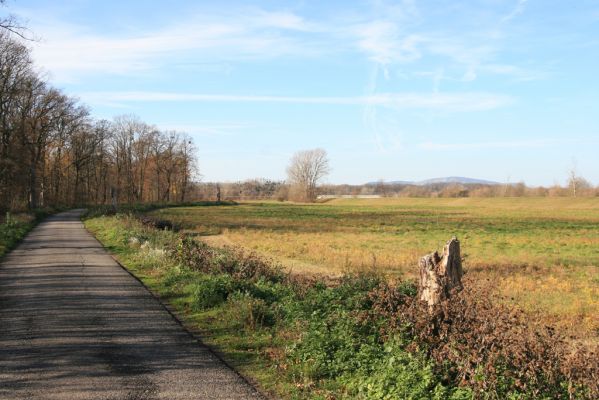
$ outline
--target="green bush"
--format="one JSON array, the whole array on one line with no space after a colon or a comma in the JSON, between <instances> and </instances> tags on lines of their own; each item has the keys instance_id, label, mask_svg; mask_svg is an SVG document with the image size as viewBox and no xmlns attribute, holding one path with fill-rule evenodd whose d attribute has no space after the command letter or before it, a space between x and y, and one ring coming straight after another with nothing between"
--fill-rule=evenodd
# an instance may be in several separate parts
<instances>
[{"instance_id":1,"label":"green bush","mask_svg":"<svg viewBox=\"0 0 599 400\"><path fill-rule=\"evenodd\" d=\"M444 386L434 372L434 365L419 353L414 354L406 351L404 342L399 339L393 339L383 345L367 346L362 347L355 355L359 367L354 373L345 375L341 379L344 383L348 392L352 398L368 399L470 399L474 396L469 389L450 389Z\"/></svg>"},{"instance_id":2,"label":"green bush","mask_svg":"<svg viewBox=\"0 0 599 400\"><path fill-rule=\"evenodd\" d=\"M232 317L235 321L239 321L247 330L253 331L260 327L269 327L274 325L277 319L277 307L269 304L263 299L252 297L248 292L236 292L229 297L229 309Z\"/></svg>"},{"instance_id":3,"label":"green bush","mask_svg":"<svg viewBox=\"0 0 599 400\"><path fill-rule=\"evenodd\" d=\"M310 319L317 316L322 319L326 318L332 313L342 311L352 311L367 310L371 308L372 304L369 294L371 290L379 285L380 281L380 277L368 275L361 276L356 275L344 277L339 284L330 287L321 282L317 282L302 293L297 302L286 305L289 316L293 318Z\"/></svg>"},{"instance_id":4,"label":"green bush","mask_svg":"<svg viewBox=\"0 0 599 400\"><path fill-rule=\"evenodd\" d=\"M290 286L279 282L272 282L263 278L261 278L252 284L246 286L245 290L253 297L264 301L268 304L278 303L290 298L294 297L294 292Z\"/></svg>"},{"instance_id":5,"label":"green bush","mask_svg":"<svg viewBox=\"0 0 599 400\"><path fill-rule=\"evenodd\" d=\"M229 296L236 288L235 282L233 280L229 275L223 274L221 275L205 275L197 281L193 283L192 294L192 308L196 310L203 310L218 306L225 302Z\"/></svg>"},{"instance_id":6,"label":"green bush","mask_svg":"<svg viewBox=\"0 0 599 400\"><path fill-rule=\"evenodd\" d=\"M197 273L185 267L177 265L166 270L164 274L161 279L162 286L164 287L166 294L174 294L178 292L179 287L192 281L197 277Z\"/></svg>"}]
</instances>

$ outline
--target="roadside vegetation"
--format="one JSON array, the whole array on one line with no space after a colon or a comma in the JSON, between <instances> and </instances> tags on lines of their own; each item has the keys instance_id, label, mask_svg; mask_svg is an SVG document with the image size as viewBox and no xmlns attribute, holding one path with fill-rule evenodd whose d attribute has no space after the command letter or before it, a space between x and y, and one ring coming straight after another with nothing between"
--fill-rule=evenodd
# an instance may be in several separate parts
<instances>
[{"instance_id":1,"label":"roadside vegetation","mask_svg":"<svg viewBox=\"0 0 599 400\"><path fill-rule=\"evenodd\" d=\"M336 278L290 274L278 263L239 247L212 247L203 242L192 232L168 230L178 224L161 218L118 214L87 219L85 224L121 262L171 305L192 329L200 331L202 338L242 373L259 384L262 389L286 398L441 399L498 398L595 398L599 395L598 372L596 347L573 342L532 315L503 301L486 282L469 273L465 278L465 289L441 309L430 314L416 299L416 287L410 278L394 278L371 271L355 271ZM213 213L216 207L197 207L198 212Z\"/></svg>"},{"instance_id":2,"label":"roadside vegetation","mask_svg":"<svg viewBox=\"0 0 599 400\"><path fill-rule=\"evenodd\" d=\"M18 244L37 223L52 213L58 211L55 209L39 209L32 213L19 213L15 214L7 212L2 216L0 216L0 258Z\"/></svg>"}]
</instances>

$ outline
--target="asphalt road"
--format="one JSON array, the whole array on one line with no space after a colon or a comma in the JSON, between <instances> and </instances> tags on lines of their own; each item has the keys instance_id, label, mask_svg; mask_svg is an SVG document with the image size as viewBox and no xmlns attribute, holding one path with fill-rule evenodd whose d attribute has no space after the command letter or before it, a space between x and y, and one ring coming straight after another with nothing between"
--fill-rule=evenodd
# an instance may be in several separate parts
<instances>
[{"instance_id":1,"label":"asphalt road","mask_svg":"<svg viewBox=\"0 0 599 400\"><path fill-rule=\"evenodd\" d=\"M79 219L79 210L54 215L36 227L19 246L4 258L0 265L0 399L121 399L125 400L148 399L252 399L261 398L253 388L186 332L140 283L120 267L85 229Z\"/></svg>"}]
</instances>

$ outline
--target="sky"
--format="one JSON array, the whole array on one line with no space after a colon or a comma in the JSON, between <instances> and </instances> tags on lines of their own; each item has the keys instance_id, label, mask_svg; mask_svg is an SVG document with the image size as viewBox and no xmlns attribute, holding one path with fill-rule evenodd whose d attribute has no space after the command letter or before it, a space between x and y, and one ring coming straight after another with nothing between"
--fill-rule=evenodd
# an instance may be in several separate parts
<instances>
[{"instance_id":1,"label":"sky","mask_svg":"<svg viewBox=\"0 0 599 400\"><path fill-rule=\"evenodd\" d=\"M599 184L599 1L578 0L380 1L265 1L9 0L2 13L12 12L23 20L37 40L29 44L35 61L51 83L88 105L96 118L110 119L117 115L134 114L159 128L186 132L192 136L198 152L199 166L203 181L235 181L254 178L284 179L286 166L295 151L320 147L328 152L332 170L326 182L358 184L378 180L418 180L446 176L464 176L504 182L524 181L530 185L564 184L572 167L593 184Z\"/></svg>"}]
</instances>

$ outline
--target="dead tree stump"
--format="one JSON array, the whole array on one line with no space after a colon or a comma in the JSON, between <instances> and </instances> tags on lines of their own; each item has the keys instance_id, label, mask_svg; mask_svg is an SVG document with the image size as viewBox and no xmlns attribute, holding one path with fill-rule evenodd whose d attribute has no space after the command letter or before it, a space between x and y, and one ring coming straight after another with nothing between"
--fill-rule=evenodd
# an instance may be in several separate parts
<instances>
[{"instance_id":1,"label":"dead tree stump","mask_svg":"<svg viewBox=\"0 0 599 400\"><path fill-rule=\"evenodd\" d=\"M454 237L444 246L442 256L436 251L421 258L420 263L419 298L424 301L432 308L440 303L444 300L448 299L453 291L458 291L463 288L461 280L463 274L459 240Z\"/></svg>"}]
</instances>

